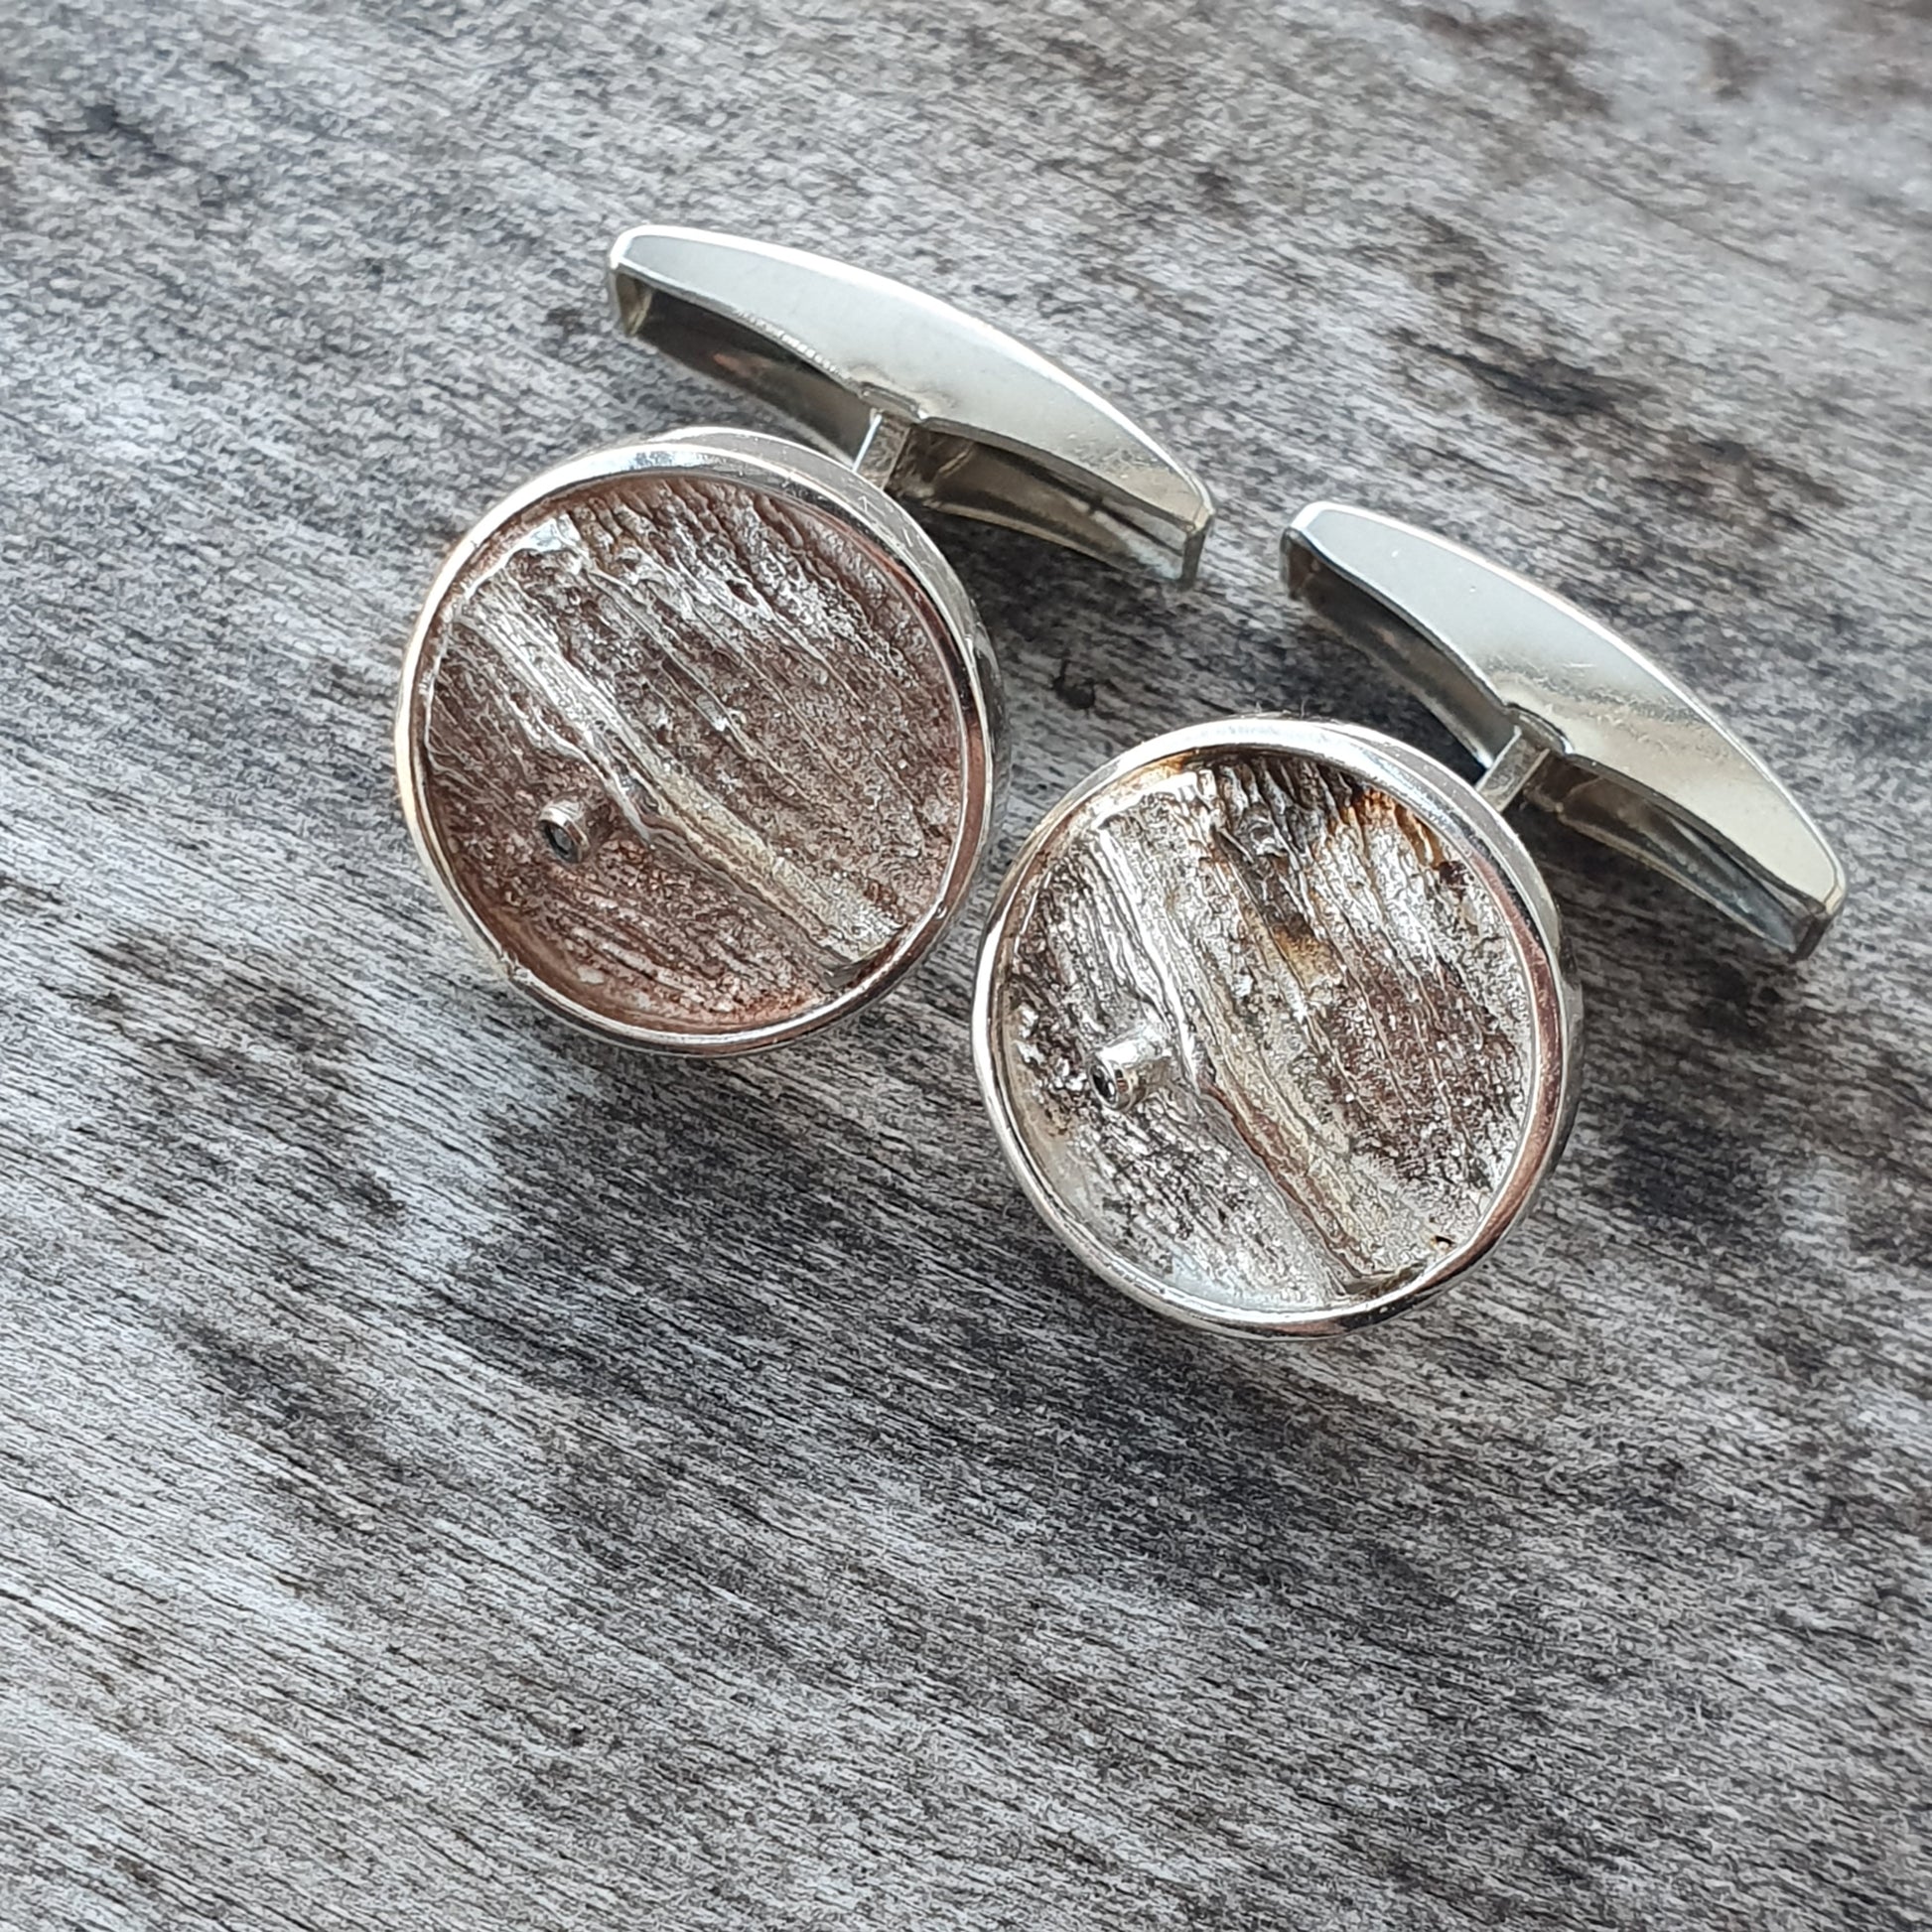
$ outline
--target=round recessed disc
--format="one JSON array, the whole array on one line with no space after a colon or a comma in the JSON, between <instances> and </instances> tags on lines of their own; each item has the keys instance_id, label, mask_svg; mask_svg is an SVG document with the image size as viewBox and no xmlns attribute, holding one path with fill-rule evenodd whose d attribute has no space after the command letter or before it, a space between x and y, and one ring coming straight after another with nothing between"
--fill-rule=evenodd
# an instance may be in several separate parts
<instances>
[{"instance_id":1,"label":"round recessed disc","mask_svg":"<svg viewBox=\"0 0 1932 1932\"><path fill-rule=\"evenodd\" d=\"M978 627L952 575L918 527L880 492L813 453L774 440L723 432L604 452L541 477L483 520L450 561L423 614L405 680L399 746L405 802L426 858L458 909L523 989L580 1023L638 1044L720 1053L768 1044L827 1024L880 991L923 952L957 906L988 829L987 712Z\"/></svg>"},{"instance_id":2,"label":"round recessed disc","mask_svg":"<svg viewBox=\"0 0 1932 1932\"><path fill-rule=\"evenodd\" d=\"M1527 855L1499 816L1453 775L1410 749L1368 731L1250 717L1174 734L1129 753L1063 800L1030 839L1006 884L982 952L975 1023L979 1074L1006 1154L1039 1211L1087 1265L1132 1295L1194 1322L1252 1331L1316 1334L1382 1317L1426 1295L1486 1250L1520 1210L1562 1141L1574 1001L1559 972L1556 914Z\"/></svg>"}]
</instances>

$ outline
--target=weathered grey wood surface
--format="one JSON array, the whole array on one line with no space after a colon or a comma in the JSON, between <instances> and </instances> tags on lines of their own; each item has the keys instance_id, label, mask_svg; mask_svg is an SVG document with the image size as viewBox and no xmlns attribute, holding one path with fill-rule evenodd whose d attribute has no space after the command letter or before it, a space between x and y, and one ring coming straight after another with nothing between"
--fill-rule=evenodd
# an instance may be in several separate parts
<instances>
[{"instance_id":1,"label":"weathered grey wood surface","mask_svg":"<svg viewBox=\"0 0 1932 1932\"><path fill-rule=\"evenodd\" d=\"M1928 891L1932 21L1922 0L1449 0L600 6L15 2L4 14L4 603L0 1436L0 1922L18 1927L1860 1926L1922 1924L1932 890ZM1591 1075L1570 1157L1531 1222L1488 1271L1416 1319L1319 1350L1243 1350L1165 1325L1084 1277L1018 1201L973 1094L964 1034L971 932L887 1008L803 1050L718 1069L605 1052L484 985L419 877L393 805L385 734L402 636L441 550L497 492L560 455L730 407L606 328L598 257L621 223L685 218L823 248L931 287L1063 356L1198 462L1227 505L1201 590L1173 596L985 531L948 535L1009 661L1018 774L1007 839L1102 757L1179 721L1268 704L1425 731L1418 713L1285 605L1271 553L1285 516L1318 492L1389 508L1475 542L1620 621L1729 713L1841 839L1856 881L1850 917L1811 965L1784 974L1694 904L1590 849L1542 836L1589 999Z\"/></svg>"}]
</instances>

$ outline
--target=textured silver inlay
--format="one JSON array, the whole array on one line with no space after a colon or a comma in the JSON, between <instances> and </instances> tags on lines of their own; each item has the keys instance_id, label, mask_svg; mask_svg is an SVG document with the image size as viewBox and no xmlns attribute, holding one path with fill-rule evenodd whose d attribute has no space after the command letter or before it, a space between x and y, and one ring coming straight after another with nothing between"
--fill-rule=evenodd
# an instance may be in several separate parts
<instances>
[{"instance_id":1,"label":"textured silver inlay","mask_svg":"<svg viewBox=\"0 0 1932 1932\"><path fill-rule=\"evenodd\" d=\"M887 961L934 912L971 809L965 728L947 624L907 574L855 528L773 488L685 471L628 474L582 483L536 504L491 536L450 586L428 630L421 744L423 801L457 891L518 971L597 1018L699 1035L782 1025L824 1006Z\"/></svg>"},{"instance_id":2,"label":"textured silver inlay","mask_svg":"<svg viewBox=\"0 0 1932 1932\"><path fill-rule=\"evenodd\" d=\"M1465 1247L1510 1182L1536 1096L1535 994L1505 906L1466 853L1391 794L1321 758L1251 749L1196 751L1127 767L1046 832L1012 892L984 994L993 1074L1035 1189L1099 1252L1093 1258L1147 1292L1232 1314L1331 1310L1391 1293Z\"/></svg>"}]
</instances>

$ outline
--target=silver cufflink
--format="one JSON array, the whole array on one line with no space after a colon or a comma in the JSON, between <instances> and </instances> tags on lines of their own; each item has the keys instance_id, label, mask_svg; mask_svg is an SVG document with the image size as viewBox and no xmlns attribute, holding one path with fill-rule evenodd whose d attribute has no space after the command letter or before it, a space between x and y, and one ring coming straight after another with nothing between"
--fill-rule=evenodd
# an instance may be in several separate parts
<instances>
[{"instance_id":1,"label":"silver cufflink","mask_svg":"<svg viewBox=\"0 0 1932 1932\"><path fill-rule=\"evenodd\" d=\"M548 470L495 506L459 544L434 583L407 653L397 725L398 785L414 839L453 911L519 988L570 1021L626 1043L709 1055L769 1046L834 1022L884 991L920 958L959 909L996 820L1001 773L999 669L965 590L905 503L1003 524L1101 559L1186 582L1212 512L1199 481L1098 395L1005 334L896 282L801 252L695 230L640 226L620 237L610 261L611 292L624 333L773 408L805 440L706 427L621 444Z\"/></svg>"},{"instance_id":2,"label":"silver cufflink","mask_svg":"<svg viewBox=\"0 0 1932 1932\"><path fill-rule=\"evenodd\" d=\"M1835 855L1782 785L1701 703L1607 628L1562 599L1443 538L1362 510L1318 503L1299 515L1283 543L1288 581L1324 619L1416 690L1485 767L1473 785L1417 750L1368 729L1272 717L1235 718L1162 736L1105 766L1061 801L1026 843L999 896L981 956L974 1017L977 1071L1004 1151L1035 1206L1084 1264L1134 1297L1182 1319L1232 1331L1311 1337L1379 1320L1420 1303L1477 1260L1516 1222L1561 1150L1576 1099L1579 1005L1549 889L1501 813L1524 800L1669 876L1794 959L1810 951L1838 911L1846 889Z\"/></svg>"}]
</instances>

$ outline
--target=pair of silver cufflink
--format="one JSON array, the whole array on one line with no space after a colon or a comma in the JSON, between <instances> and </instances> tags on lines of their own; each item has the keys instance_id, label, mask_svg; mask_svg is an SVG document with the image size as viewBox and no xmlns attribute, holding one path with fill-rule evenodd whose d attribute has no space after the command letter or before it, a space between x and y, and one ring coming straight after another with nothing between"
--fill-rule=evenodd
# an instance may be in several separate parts
<instances>
[{"instance_id":1,"label":"pair of silver cufflink","mask_svg":"<svg viewBox=\"0 0 1932 1932\"><path fill-rule=\"evenodd\" d=\"M395 744L404 815L451 910L522 992L607 1039L703 1056L768 1048L834 1023L887 991L960 913L997 821L1005 761L998 663L967 594L909 505L989 521L1186 584L1213 515L1201 482L1093 391L1006 335L903 285L813 255L697 230L640 226L618 239L609 278L623 332L772 407L807 439L703 427L610 447L543 473L498 504L459 544L434 583L406 656ZM1187 727L1127 752L1070 792L1025 842L989 917L973 1006L974 1061L1000 1144L1033 1204L1082 1262L1129 1294L1183 1320L1244 1333L1318 1336L1386 1317L1424 1300L1480 1257L1518 1218L1561 1150L1575 1104L1580 1011L1550 891L1502 813L1522 799L1662 872L1795 959L1815 945L1845 897L1834 853L1780 783L1701 703L1574 605L1443 538L1365 510L1313 504L1283 539L1290 588L1423 698L1483 766L1473 783L1410 746L1364 728L1258 715Z\"/></svg>"}]
</instances>

